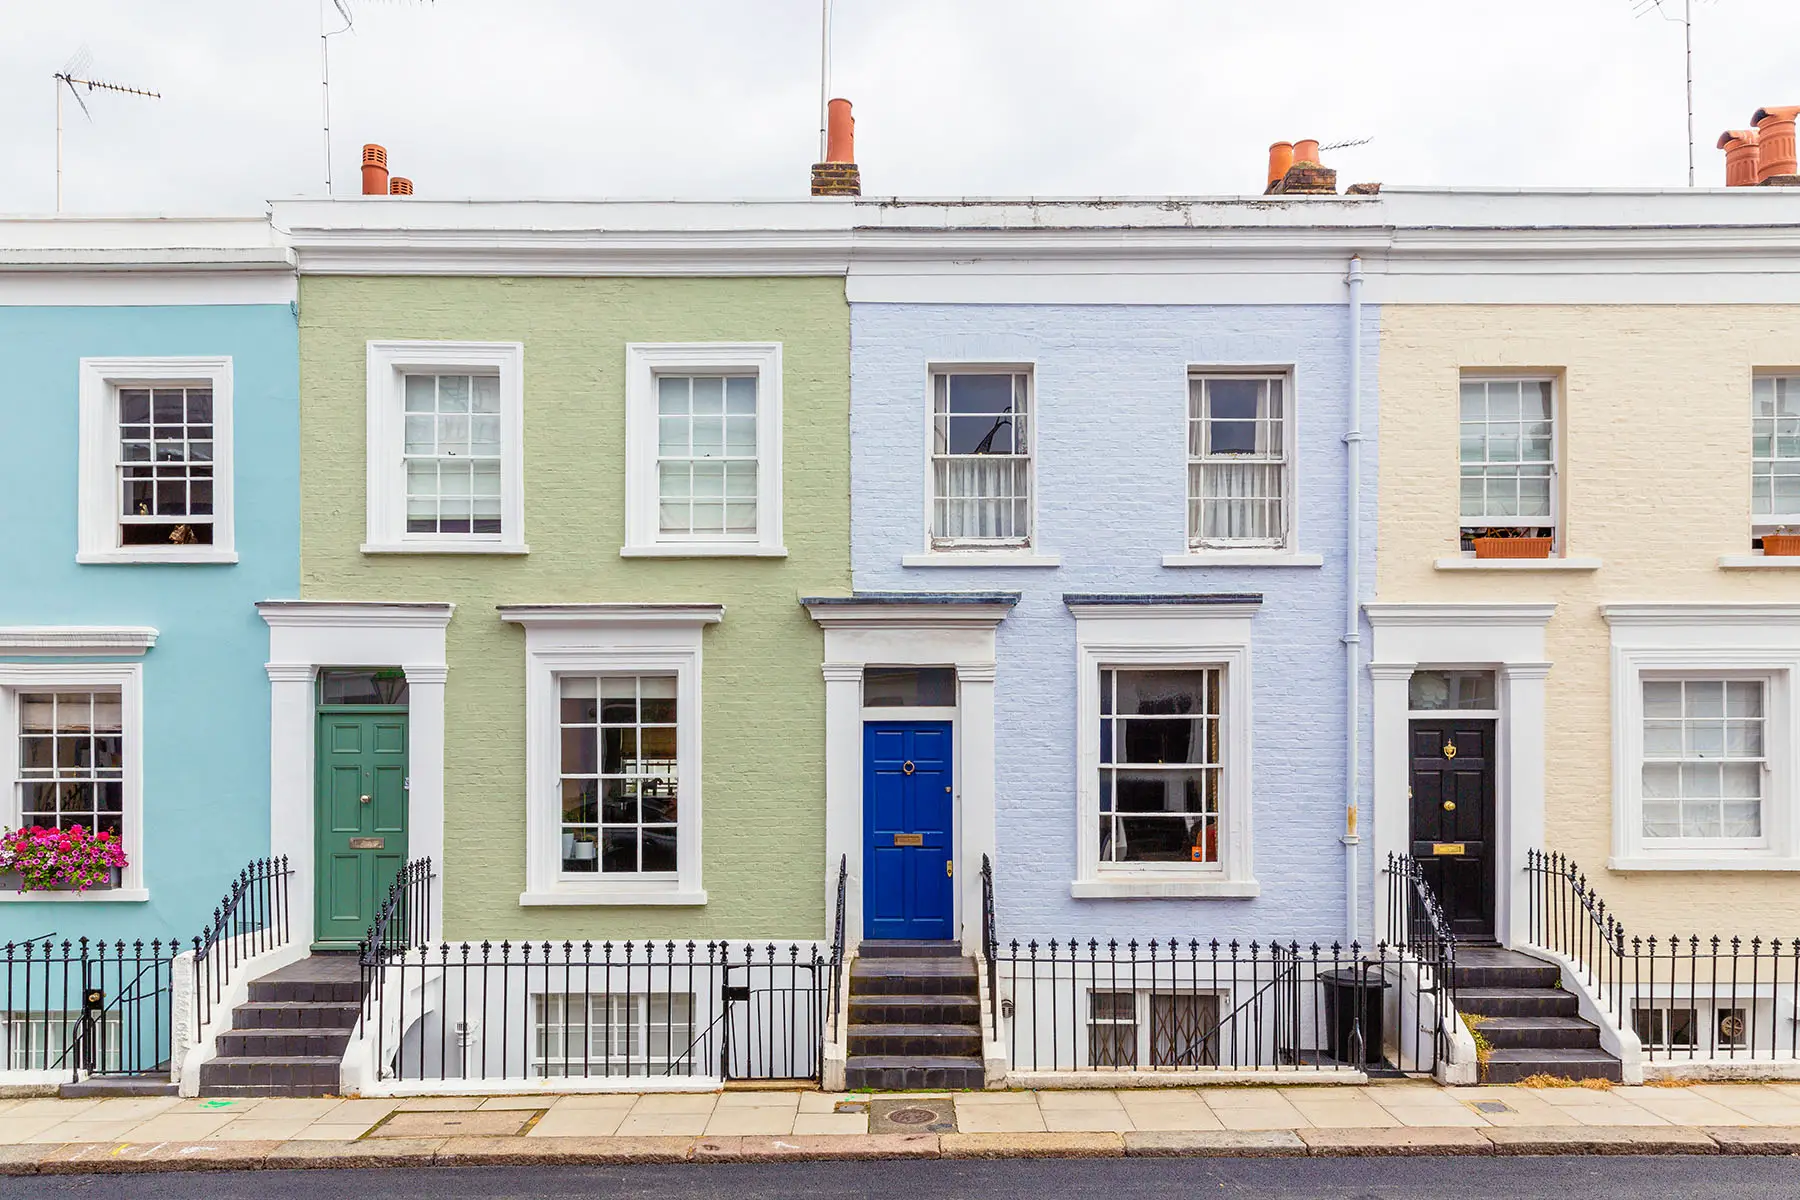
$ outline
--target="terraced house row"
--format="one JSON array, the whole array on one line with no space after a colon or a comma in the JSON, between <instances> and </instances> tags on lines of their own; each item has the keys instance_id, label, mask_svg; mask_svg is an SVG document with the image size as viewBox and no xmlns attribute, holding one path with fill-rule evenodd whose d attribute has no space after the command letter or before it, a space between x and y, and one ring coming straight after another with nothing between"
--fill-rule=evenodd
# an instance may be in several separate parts
<instances>
[{"instance_id":1,"label":"terraced house row","mask_svg":"<svg viewBox=\"0 0 1800 1200\"><path fill-rule=\"evenodd\" d=\"M366 155L364 197L276 202L266 219L0 219L0 304L11 565L0 588L0 810L6 1049L0 1082L276 1093L714 1086L727 1077L817 1077L834 1086L1015 1086L1104 1070L1122 1082L1405 1070L1446 1079L1795 1072L1800 882L1800 210L1787 109L1758 138L1767 185L1657 191L1338 188L1311 144L1275 148L1265 195L1215 198L926 201L860 197L844 124L809 199L735 202L467 201L387 194L385 153Z\"/></svg>"}]
</instances>

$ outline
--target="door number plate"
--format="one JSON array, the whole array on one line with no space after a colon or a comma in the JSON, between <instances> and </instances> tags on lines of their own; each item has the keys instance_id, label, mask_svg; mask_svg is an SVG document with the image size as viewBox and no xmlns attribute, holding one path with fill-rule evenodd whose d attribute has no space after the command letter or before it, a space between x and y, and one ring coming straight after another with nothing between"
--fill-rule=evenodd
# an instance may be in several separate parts
<instances>
[{"instance_id":1,"label":"door number plate","mask_svg":"<svg viewBox=\"0 0 1800 1200\"><path fill-rule=\"evenodd\" d=\"M385 848L385 837L354 837L349 840L349 848L356 850L379 850Z\"/></svg>"},{"instance_id":2,"label":"door number plate","mask_svg":"<svg viewBox=\"0 0 1800 1200\"><path fill-rule=\"evenodd\" d=\"M896 833L893 837L893 845L897 847L922 847L924 843L922 833Z\"/></svg>"}]
</instances>

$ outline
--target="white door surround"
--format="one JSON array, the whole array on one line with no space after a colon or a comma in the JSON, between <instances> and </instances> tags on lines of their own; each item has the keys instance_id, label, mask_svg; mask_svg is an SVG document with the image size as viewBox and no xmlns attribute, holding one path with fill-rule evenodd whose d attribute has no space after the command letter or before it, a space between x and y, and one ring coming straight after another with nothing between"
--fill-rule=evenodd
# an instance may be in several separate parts
<instances>
[{"instance_id":1,"label":"white door surround","mask_svg":"<svg viewBox=\"0 0 1800 1200\"><path fill-rule=\"evenodd\" d=\"M1543 848L1545 796L1545 679L1551 666L1545 655L1545 626L1556 609L1553 603L1374 603L1363 606L1375 635L1369 671L1373 682L1373 854L1375 872L1384 871L1388 856L1410 852L1410 680L1419 669L1488 669L1497 672L1498 707L1494 870L1496 874L1495 934L1501 945L1512 946L1526 939L1528 914L1525 871L1527 850ZM1378 877L1374 887L1376 938L1384 937L1388 924L1388 890Z\"/></svg>"},{"instance_id":2,"label":"white door surround","mask_svg":"<svg viewBox=\"0 0 1800 1200\"><path fill-rule=\"evenodd\" d=\"M432 858L440 878L431 891L430 928L442 930L446 649L445 631L455 606L448 603L399 603L284 600L259 602L257 609L270 628L270 657L266 667L271 683L271 854L286 856L290 870L290 918L295 944L308 945L314 937L316 680L321 667L402 667L408 683L408 856Z\"/></svg>"},{"instance_id":3,"label":"white door surround","mask_svg":"<svg viewBox=\"0 0 1800 1200\"><path fill-rule=\"evenodd\" d=\"M866 666L954 666L957 682L953 748L956 783L952 861L956 864L955 913L959 938L967 953L980 952L981 860L996 851L995 778L995 629L1019 600L1018 593L875 593L842 598L807 597L801 601L824 631L826 704L826 909L828 925L834 915L839 861L847 862L845 940L855 945L863 928L863 673Z\"/></svg>"}]
</instances>

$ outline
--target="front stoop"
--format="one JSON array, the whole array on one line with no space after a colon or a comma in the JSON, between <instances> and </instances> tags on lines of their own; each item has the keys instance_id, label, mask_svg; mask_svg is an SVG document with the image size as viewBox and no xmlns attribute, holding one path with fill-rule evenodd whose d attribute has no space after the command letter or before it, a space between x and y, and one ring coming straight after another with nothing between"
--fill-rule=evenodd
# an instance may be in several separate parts
<instances>
[{"instance_id":1,"label":"front stoop","mask_svg":"<svg viewBox=\"0 0 1800 1200\"><path fill-rule=\"evenodd\" d=\"M846 1088L853 1090L980 1089L984 1083L978 969L956 942L879 941L863 943L851 968L847 1041Z\"/></svg>"},{"instance_id":2,"label":"front stoop","mask_svg":"<svg viewBox=\"0 0 1800 1200\"><path fill-rule=\"evenodd\" d=\"M1523 954L1494 947L1458 947L1456 967L1457 1005L1460 1012L1482 1018L1475 1027L1492 1048L1480 1075L1482 1084L1508 1084L1539 1074L1575 1079L1600 1079L1623 1082L1623 1070L1619 1058L1602 1048L1599 1027L1579 1016L1578 996L1561 988L1560 968Z\"/></svg>"},{"instance_id":3,"label":"front stoop","mask_svg":"<svg viewBox=\"0 0 1800 1200\"><path fill-rule=\"evenodd\" d=\"M249 983L249 1001L233 1011L231 1030L218 1035L217 1056L201 1065L200 1095L206 1096L256 1096L317 1097L339 1092L341 1061L360 1012L362 985L359 963L355 954L316 954Z\"/></svg>"}]
</instances>

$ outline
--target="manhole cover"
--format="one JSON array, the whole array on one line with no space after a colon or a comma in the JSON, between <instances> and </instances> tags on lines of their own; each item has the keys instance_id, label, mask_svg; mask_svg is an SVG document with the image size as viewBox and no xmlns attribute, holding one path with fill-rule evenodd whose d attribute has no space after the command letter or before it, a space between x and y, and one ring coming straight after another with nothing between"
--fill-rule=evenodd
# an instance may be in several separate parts
<instances>
[{"instance_id":1,"label":"manhole cover","mask_svg":"<svg viewBox=\"0 0 1800 1200\"><path fill-rule=\"evenodd\" d=\"M1506 1103L1499 1101L1479 1101L1474 1103L1474 1107L1480 1112L1496 1114L1503 1113L1511 1113L1515 1111Z\"/></svg>"},{"instance_id":2,"label":"manhole cover","mask_svg":"<svg viewBox=\"0 0 1800 1200\"><path fill-rule=\"evenodd\" d=\"M938 1118L938 1114L931 1109L915 1107L893 1110L886 1114L886 1119L895 1124L913 1126L929 1124Z\"/></svg>"},{"instance_id":3,"label":"manhole cover","mask_svg":"<svg viewBox=\"0 0 1800 1200\"><path fill-rule=\"evenodd\" d=\"M957 1127L953 1101L947 1097L927 1099L872 1099L869 1105L869 1132L874 1133L932 1133L955 1132Z\"/></svg>"}]
</instances>

